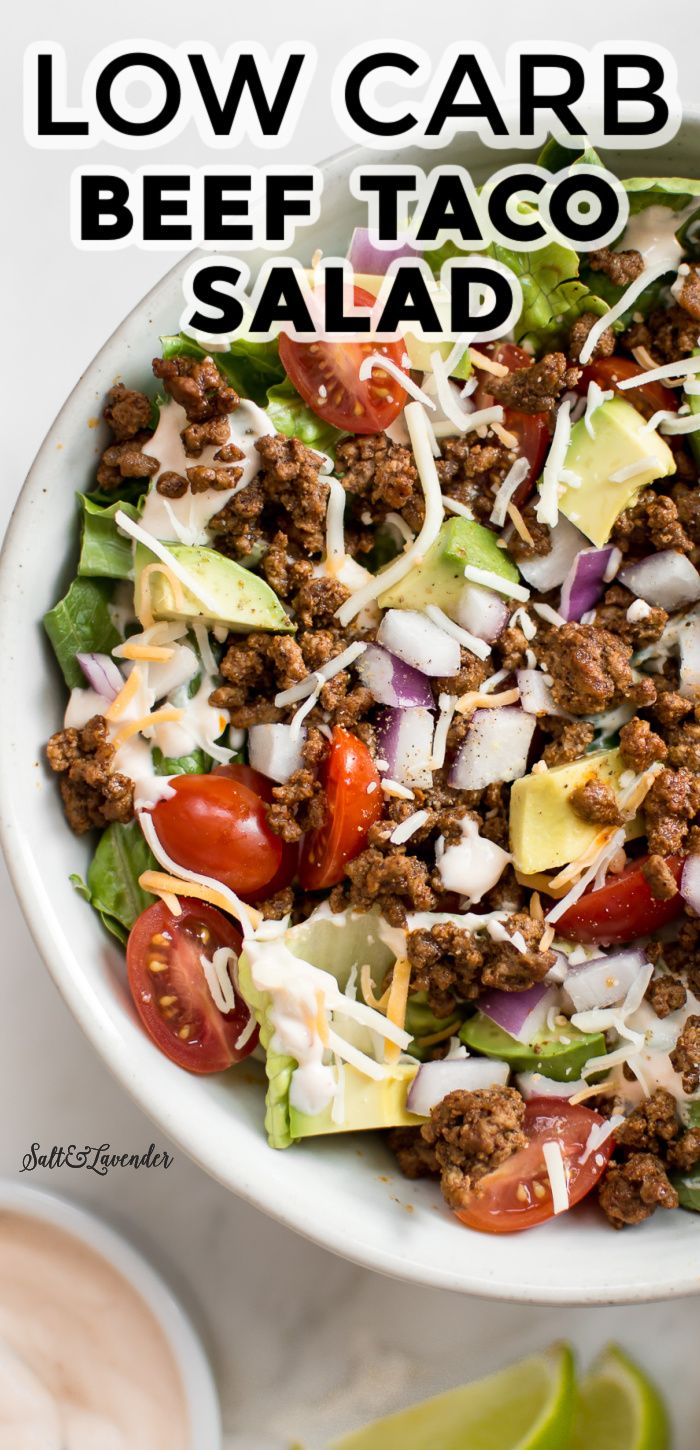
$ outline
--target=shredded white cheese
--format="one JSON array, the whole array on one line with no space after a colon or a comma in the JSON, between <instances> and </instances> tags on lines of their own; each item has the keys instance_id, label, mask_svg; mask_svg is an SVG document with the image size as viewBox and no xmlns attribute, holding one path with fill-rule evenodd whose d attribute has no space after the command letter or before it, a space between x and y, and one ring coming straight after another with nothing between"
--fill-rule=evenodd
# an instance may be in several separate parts
<instances>
[{"instance_id":1,"label":"shredded white cheese","mask_svg":"<svg viewBox=\"0 0 700 1450\"><path fill-rule=\"evenodd\" d=\"M647 456L629 464L609 475L609 481L615 483L623 483L647 472L657 466L658 460L652 456Z\"/></svg>"},{"instance_id":2,"label":"shredded white cheese","mask_svg":"<svg viewBox=\"0 0 700 1450\"><path fill-rule=\"evenodd\" d=\"M624 828L620 828L614 832L603 845L595 857L592 863L579 879L548 913L545 919L549 925L554 925L581 896L590 882L594 880L600 869L606 866L624 844L625 836Z\"/></svg>"},{"instance_id":3,"label":"shredded white cheese","mask_svg":"<svg viewBox=\"0 0 700 1450\"><path fill-rule=\"evenodd\" d=\"M364 358L359 369L359 381L367 381L371 376L374 370L382 370L394 378L410 396L425 407L435 411L436 403L414 381L411 376L396 364L391 358L380 353L372 353Z\"/></svg>"},{"instance_id":4,"label":"shredded white cheese","mask_svg":"<svg viewBox=\"0 0 700 1450\"><path fill-rule=\"evenodd\" d=\"M456 623L437 605L426 605L424 612L427 617L446 634L457 641L479 659L484 660L488 658L491 652L491 646Z\"/></svg>"},{"instance_id":5,"label":"shredded white cheese","mask_svg":"<svg viewBox=\"0 0 700 1450\"><path fill-rule=\"evenodd\" d=\"M558 628L564 625L566 621L563 616L556 611L553 607L544 603L537 602L532 606L535 611L542 619Z\"/></svg>"},{"instance_id":6,"label":"shredded white cheese","mask_svg":"<svg viewBox=\"0 0 700 1450\"><path fill-rule=\"evenodd\" d=\"M648 383L660 380L680 377L700 371L700 356L692 356L674 361L654 368L633 377L618 380L616 385L618 389L624 391L628 389L640 387Z\"/></svg>"},{"instance_id":7,"label":"shredded white cheese","mask_svg":"<svg viewBox=\"0 0 700 1450\"><path fill-rule=\"evenodd\" d=\"M450 725L456 709L457 697L449 694L444 693L439 696L439 705L440 713L435 727L430 764L431 771L435 771L443 766L445 759L447 739Z\"/></svg>"},{"instance_id":8,"label":"shredded white cheese","mask_svg":"<svg viewBox=\"0 0 700 1450\"><path fill-rule=\"evenodd\" d=\"M305 699L310 695L319 692L320 688L335 675L345 669L367 649L366 642L355 641L343 651L296 684L276 694L273 702L278 709Z\"/></svg>"},{"instance_id":9,"label":"shredded white cheese","mask_svg":"<svg viewBox=\"0 0 700 1450\"><path fill-rule=\"evenodd\" d=\"M554 433L539 487L539 496L536 508L536 519L541 523L553 528L557 524L560 478L571 438L570 399L565 399L560 405L557 411Z\"/></svg>"},{"instance_id":10,"label":"shredded white cheese","mask_svg":"<svg viewBox=\"0 0 700 1450\"><path fill-rule=\"evenodd\" d=\"M600 1124L594 1124L589 1134L585 1148L578 1161L581 1166L585 1165L591 1155L597 1152L609 1138L624 1121L624 1116L614 1113L611 1118Z\"/></svg>"},{"instance_id":11,"label":"shredded white cheese","mask_svg":"<svg viewBox=\"0 0 700 1450\"><path fill-rule=\"evenodd\" d=\"M554 1214L557 1215L568 1210L570 1206L567 1177L561 1146L557 1141L544 1142L542 1149L551 1189Z\"/></svg>"},{"instance_id":12,"label":"shredded white cheese","mask_svg":"<svg viewBox=\"0 0 700 1450\"><path fill-rule=\"evenodd\" d=\"M210 994L218 1010L224 1014L233 1011L236 1005L236 998L229 970L230 961L236 962L235 954L230 948L223 946L214 951L211 961L204 953L200 953L200 962Z\"/></svg>"},{"instance_id":13,"label":"shredded white cheese","mask_svg":"<svg viewBox=\"0 0 700 1450\"><path fill-rule=\"evenodd\" d=\"M593 439L595 436L592 422L595 412L607 401L611 400L614 396L614 390L603 390L595 380L591 380L588 387L586 402L586 409L584 417L584 425L589 436Z\"/></svg>"},{"instance_id":14,"label":"shredded white cheese","mask_svg":"<svg viewBox=\"0 0 700 1450\"><path fill-rule=\"evenodd\" d=\"M649 286L668 271L668 265L666 263L653 267L646 268L626 289L615 305L594 323L580 350L579 361L583 365L589 362L598 343L604 332L626 312L634 301Z\"/></svg>"},{"instance_id":15,"label":"shredded white cheese","mask_svg":"<svg viewBox=\"0 0 700 1450\"><path fill-rule=\"evenodd\" d=\"M328 478L329 493L326 520L326 560L337 568L342 562L345 557L344 522L344 516L346 497L344 488L335 478Z\"/></svg>"},{"instance_id":16,"label":"shredded white cheese","mask_svg":"<svg viewBox=\"0 0 700 1450\"><path fill-rule=\"evenodd\" d=\"M459 432L465 432L470 425L470 419L474 411L464 407L460 404L458 392L451 383L445 363L439 351L435 350L430 356L430 364L433 374L438 402L444 414Z\"/></svg>"},{"instance_id":17,"label":"shredded white cheese","mask_svg":"<svg viewBox=\"0 0 700 1450\"><path fill-rule=\"evenodd\" d=\"M414 457L425 499L425 518L420 532L404 552L377 575L353 593L335 612L341 626L347 626L356 615L388 589L398 583L425 554L437 537L444 517L442 495L434 458L432 453L426 415L420 403L407 404L404 414L413 450Z\"/></svg>"},{"instance_id":18,"label":"shredded white cheese","mask_svg":"<svg viewBox=\"0 0 700 1450\"><path fill-rule=\"evenodd\" d=\"M470 581L494 590L508 598L512 598L526 603L530 597L530 591L523 586L515 583L492 571L479 568L468 564L464 569L464 577Z\"/></svg>"},{"instance_id":19,"label":"shredded white cheese","mask_svg":"<svg viewBox=\"0 0 700 1450\"><path fill-rule=\"evenodd\" d=\"M428 810L418 810L410 815L402 822L397 825L389 838L391 843L398 845L404 844L415 834L428 819L429 814Z\"/></svg>"},{"instance_id":20,"label":"shredded white cheese","mask_svg":"<svg viewBox=\"0 0 700 1450\"><path fill-rule=\"evenodd\" d=\"M471 508L467 505L459 501L448 496L443 496L443 502L444 506L448 511L472 521L474 518L474 514Z\"/></svg>"},{"instance_id":21,"label":"shredded white cheese","mask_svg":"<svg viewBox=\"0 0 700 1450\"><path fill-rule=\"evenodd\" d=\"M495 495L494 504L490 517L491 522L500 527L504 527L507 517L507 506L520 485L528 476L530 465L526 458L518 458L514 462L500 485Z\"/></svg>"}]
</instances>

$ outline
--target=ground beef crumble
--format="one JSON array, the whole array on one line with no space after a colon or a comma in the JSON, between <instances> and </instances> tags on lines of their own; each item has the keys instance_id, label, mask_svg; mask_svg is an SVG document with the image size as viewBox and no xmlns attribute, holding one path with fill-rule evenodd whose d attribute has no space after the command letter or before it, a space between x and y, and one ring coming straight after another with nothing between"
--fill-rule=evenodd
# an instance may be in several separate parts
<instances>
[{"instance_id":1,"label":"ground beef crumble","mask_svg":"<svg viewBox=\"0 0 700 1450\"><path fill-rule=\"evenodd\" d=\"M687 991L682 982L667 971L652 978L645 995L657 1016L662 1019L685 1006L687 999Z\"/></svg>"},{"instance_id":2,"label":"ground beef crumble","mask_svg":"<svg viewBox=\"0 0 700 1450\"><path fill-rule=\"evenodd\" d=\"M683 1090L688 1094L695 1093L700 1086L700 1016L691 1014L686 1020L674 1048L669 1055L672 1066L681 1075Z\"/></svg>"},{"instance_id":3,"label":"ground beef crumble","mask_svg":"<svg viewBox=\"0 0 700 1450\"><path fill-rule=\"evenodd\" d=\"M257 546L266 544L271 535L283 531L289 541L304 555L320 557L324 551L326 516L329 491L329 481L320 474L321 460L319 455L296 438L278 434L260 437L255 446L262 460L260 471L251 483L231 498L209 523L216 547L237 559L246 560Z\"/></svg>"},{"instance_id":4,"label":"ground beef crumble","mask_svg":"<svg viewBox=\"0 0 700 1450\"><path fill-rule=\"evenodd\" d=\"M669 900L677 894L678 888L674 874L663 857L657 854L651 854L641 867L642 874L649 885L652 896L658 900Z\"/></svg>"},{"instance_id":5,"label":"ground beef crumble","mask_svg":"<svg viewBox=\"0 0 700 1450\"><path fill-rule=\"evenodd\" d=\"M549 767L572 763L583 755L593 741L595 733L593 725L584 721L567 722L558 717L545 717L541 723L545 728L550 738L544 749L542 758Z\"/></svg>"},{"instance_id":6,"label":"ground beef crumble","mask_svg":"<svg viewBox=\"0 0 700 1450\"><path fill-rule=\"evenodd\" d=\"M522 368L516 368L503 378L494 378L489 381L489 389L499 403L523 412L533 413L554 411L559 399L564 392L575 387L581 375L579 368L568 363L565 355L559 351L544 355L540 360Z\"/></svg>"},{"instance_id":7,"label":"ground beef crumble","mask_svg":"<svg viewBox=\"0 0 700 1450\"><path fill-rule=\"evenodd\" d=\"M640 704L652 703L656 693L650 679L644 679L636 683L629 663L632 651L630 647L607 630L594 625L569 623L549 631L540 642L539 635L533 643L538 660L553 678L551 689L555 703L575 716L601 713L631 699Z\"/></svg>"},{"instance_id":8,"label":"ground beef crumble","mask_svg":"<svg viewBox=\"0 0 700 1450\"><path fill-rule=\"evenodd\" d=\"M572 323L569 338L569 355L574 361L579 362L581 350L592 329L600 320L596 314L591 312L585 312ZM614 353L616 346L616 336L612 327L607 327L601 334L591 354L591 360L608 357Z\"/></svg>"},{"instance_id":9,"label":"ground beef crumble","mask_svg":"<svg viewBox=\"0 0 700 1450\"><path fill-rule=\"evenodd\" d=\"M668 621L668 614L661 607L649 607L648 612L639 619L628 619L628 610L634 602L635 596L621 585L615 584L606 590L602 602L595 610L595 624L609 631L636 650L659 639Z\"/></svg>"},{"instance_id":10,"label":"ground beef crumble","mask_svg":"<svg viewBox=\"0 0 700 1450\"><path fill-rule=\"evenodd\" d=\"M669 1179L661 1160L652 1153L634 1153L624 1164L610 1163L601 1181L598 1192L599 1203L610 1223L616 1228L637 1224L649 1218L658 1207L669 1209L677 1208L679 1203L678 1194Z\"/></svg>"},{"instance_id":11,"label":"ground beef crumble","mask_svg":"<svg viewBox=\"0 0 700 1450\"><path fill-rule=\"evenodd\" d=\"M422 525L424 509L421 487L412 452L409 447L391 442L385 433L371 435L357 435L341 440L336 451L336 466L345 490L349 494L356 513L361 514L368 509L374 523L382 523L389 512L402 513L410 527L417 531Z\"/></svg>"},{"instance_id":12,"label":"ground beef crumble","mask_svg":"<svg viewBox=\"0 0 700 1450\"><path fill-rule=\"evenodd\" d=\"M620 514L611 532L611 540L624 554L647 555L652 545L654 551L674 549L684 553L692 552L693 545L680 522L677 505L672 498L647 489L642 491L634 503Z\"/></svg>"},{"instance_id":13,"label":"ground beef crumble","mask_svg":"<svg viewBox=\"0 0 700 1450\"><path fill-rule=\"evenodd\" d=\"M665 760L668 753L667 746L661 737L653 731L649 723L639 717L635 717L621 728L619 741L622 765L638 774L647 769L655 762Z\"/></svg>"},{"instance_id":14,"label":"ground beef crumble","mask_svg":"<svg viewBox=\"0 0 700 1450\"><path fill-rule=\"evenodd\" d=\"M519 938L526 950L508 941L494 940L487 935L476 936L450 922L436 924L429 929L417 929L407 935L407 953L411 968L411 991L426 993L430 1007L437 1017L450 1017L459 1002L475 1000L485 987L514 992L526 990L543 979L557 959L551 950L540 951L544 925L524 912L517 912L508 917L503 924L508 936Z\"/></svg>"},{"instance_id":15,"label":"ground beef crumble","mask_svg":"<svg viewBox=\"0 0 700 1450\"><path fill-rule=\"evenodd\" d=\"M623 347L630 352L641 345L649 352L655 363L663 364L691 354L698 345L698 324L682 306L675 305L670 308L658 308L653 310L646 321L631 324L620 339Z\"/></svg>"},{"instance_id":16,"label":"ground beef crumble","mask_svg":"<svg viewBox=\"0 0 700 1450\"><path fill-rule=\"evenodd\" d=\"M652 855L668 856L680 852L688 834L689 827L700 809L700 782L685 767L675 771L664 767L656 777L642 805L642 809L645 820L648 846Z\"/></svg>"},{"instance_id":17,"label":"ground beef crumble","mask_svg":"<svg viewBox=\"0 0 700 1450\"><path fill-rule=\"evenodd\" d=\"M622 818L615 794L611 787L599 777L594 776L576 787L570 797L570 804L577 814L587 822L606 825L621 825Z\"/></svg>"},{"instance_id":18,"label":"ground beef crumble","mask_svg":"<svg viewBox=\"0 0 700 1450\"><path fill-rule=\"evenodd\" d=\"M497 1087L472 1092L456 1091L449 1094L431 1111L430 1117L420 1130L424 1142L433 1149L441 1177L441 1190L450 1207L456 1209L464 1206L474 1188L482 1178L528 1144L522 1128L525 1104L515 1088Z\"/></svg>"},{"instance_id":19,"label":"ground beef crumble","mask_svg":"<svg viewBox=\"0 0 700 1450\"><path fill-rule=\"evenodd\" d=\"M115 751L110 739L108 723L102 715L96 715L81 729L68 728L55 733L47 743L46 752L50 768L60 776L59 785L66 816L71 829L77 834L83 834L95 827L103 827L112 822L129 822L134 816L134 785L132 780L123 774L110 771Z\"/></svg>"},{"instance_id":20,"label":"ground beef crumble","mask_svg":"<svg viewBox=\"0 0 700 1450\"><path fill-rule=\"evenodd\" d=\"M440 1173L440 1169L433 1146L426 1142L422 1135L420 1127L405 1127L392 1129L387 1136L388 1146L397 1159L400 1170L404 1177L415 1180L426 1177L437 1177Z\"/></svg>"},{"instance_id":21,"label":"ground beef crumble","mask_svg":"<svg viewBox=\"0 0 700 1450\"><path fill-rule=\"evenodd\" d=\"M622 251L615 251L607 247L588 252L586 260L591 270L604 273L613 284L622 287L627 286L639 277L644 269L644 260L640 252L633 249Z\"/></svg>"}]
</instances>

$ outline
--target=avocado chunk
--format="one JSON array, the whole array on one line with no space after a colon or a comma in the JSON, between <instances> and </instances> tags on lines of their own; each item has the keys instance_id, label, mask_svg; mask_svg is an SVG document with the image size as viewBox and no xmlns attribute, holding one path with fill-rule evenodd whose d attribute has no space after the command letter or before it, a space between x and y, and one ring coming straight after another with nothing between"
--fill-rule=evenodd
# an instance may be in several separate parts
<instances>
[{"instance_id":1,"label":"avocado chunk","mask_svg":"<svg viewBox=\"0 0 700 1450\"><path fill-rule=\"evenodd\" d=\"M343 1122L333 1120L332 1104L313 1116L301 1113L290 1103L290 1132L293 1139L354 1131L374 1130L398 1126L417 1126L425 1119L409 1113L406 1107L407 1096L417 1071L417 1065L397 1064L389 1077L382 1081L371 1080L346 1063L343 1070Z\"/></svg>"},{"instance_id":2,"label":"avocado chunk","mask_svg":"<svg viewBox=\"0 0 700 1450\"><path fill-rule=\"evenodd\" d=\"M236 633L254 630L281 632L292 632L295 627L274 592L264 580L215 550L201 546L187 546L177 543L167 543L168 550L202 591L202 599L198 597L194 589L178 588L164 570L152 570L145 581L145 588L149 591L151 610L155 620L181 620L198 619L208 625L223 624ZM139 610L144 606L141 597L141 577L146 566L160 563L143 544L136 545L134 565L135 595Z\"/></svg>"},{"instance_id":3,"label":"avocado chunk","mask_svg":"<svg viewBox=\"0 0 700 1450\"><path fill-rule=\"evenodd\" d=\"M526 1044L512 1037L484 1014L478 1012L466 1021L459 1034L462 1042L470 1049L482 1055L507 1062L515 1072L539 1072L556 1082L579 1080L582 1069L590 1058L601 1056L606 1052L605 1038L602 1033L584 1034L568 1023L554 1034L543 1035L536 1043Z\"/></svg>"},{"instance_id":4,"label":"avocado chunk","mask_svg":"<svg viewBox=\"0 0 700 1450\"><path fill-rule=\"evenodd\" d=\"M512 784L510 808L510 842L515 868L525 875L532 875L573 862L589 847L601 829L599 824L585 821L570 804L570 796L576 788L590 779L599 778L619 795L619 781L624 769L618 748L591 753L572 763L522 777ZM627 824L626 832L628 840L643 833L642 822L635 818Z\"/></svg>"},{"instance_id":5,"label":"avocado chunk","mask_svg":"<svg viewBox=\"0 0 700 1450\"><path fill-rule=\"evenodd\" d=\"M559 500L559 510L597 546L605 544L620 513L633 502L640 490L655 480L675 473L675 463L672 451L656 431L647 429L646 421L629 401L617 396L602 404L593 414L591 421L592 438L582 417L573 427L563 466L582 480L577 487L566 486ZM635 470L627 477L613 481L615 476L629 469Z\"/></svg>"},{"instance_id":6,"label":"avocado chunk","mask_svg":"<svg viewBox=\"0 0 700 1450\"><path fill-rule=\"evenodd\" d=\"M470 566L496 574L508 582L518 583L518 570L505 551L498 547L498 535L475 521L457 516L443 523L435 541L422 560L405 577L379 597L379 607L424 609L427 604L436 605L453 618L465 588L464 568Z\"/></svg>"}]
</instances>

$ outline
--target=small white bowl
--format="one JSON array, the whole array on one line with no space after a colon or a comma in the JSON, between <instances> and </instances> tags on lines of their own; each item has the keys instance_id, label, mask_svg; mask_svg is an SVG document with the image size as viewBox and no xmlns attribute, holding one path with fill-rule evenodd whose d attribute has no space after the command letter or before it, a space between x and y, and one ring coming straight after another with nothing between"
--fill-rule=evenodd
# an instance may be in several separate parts
<instances>
[{"instance_id":1,"label":"small white bowl","mask_svg":"<svg viewBox=\"0 0 700 1450\"><path fill-rule=\"evenodd\" d=\"M292 1228L342 1256L400 1278L491 1297L546 1303L625 1303L692 1294L700 1291L700 1224L691 1213L659 1214L643 1228L615 1234L592 1209L567 1215L525 1236L489 1237L467 1231L449 1214L433 1184L405 1182L379 1139L347 1136L316 1140L281 1153L267 1148L263 1127L263 1085L249 1064L220 1077L198 1079L169 1064L142 1032L126 989L123 957L69 883L70 872L85 873L91 845L72 836L62 816L58 790L43 765L45 741L62 720L66 696L39 621L61 595L75 572L74 492L91 487L100 438L87 421L100 411L105 392L119 376L135 387L153 387L150 365L159 334L175 330L182 306L183 263L172 270L123 322L75 387L42 446L16 506L0 564L0 655L4 704L0 721L0 828L9 868L32 933L67 1004L109 1067L163 1131L221 1183ZM306 245L342 256L361 210L348 191L349 172L361 160L376 162L377 154L352 151L326 163L323 218ZM687 118L677 139L657 152L607 152L606 161L621 174L694 174L700 171L700 121ZM428 156L418 148L386 154L385 161L419 165L461 162L478 181L524 153L489 150L472 136ZM253 276L268 254L247 254Z\"/></svg>"},{"instance_id":2,"label":"small white bowl","mask_svg":"<svg viewBox=\"0 0 700 1450\"><path fill-rule=\"evenodd\" d=\"M86 1245L110 1264L142 1298L156 1319L174 1358L183 1388L191 1431L190 1450L220 1450L222 1433L218 1395L210 1366L195 1330L168 1286L147 1261L123 1238L92 1213L49 1192L0 1178L0 1210L21 1214L63 1230Z\"/></svg>"}]
</instances>

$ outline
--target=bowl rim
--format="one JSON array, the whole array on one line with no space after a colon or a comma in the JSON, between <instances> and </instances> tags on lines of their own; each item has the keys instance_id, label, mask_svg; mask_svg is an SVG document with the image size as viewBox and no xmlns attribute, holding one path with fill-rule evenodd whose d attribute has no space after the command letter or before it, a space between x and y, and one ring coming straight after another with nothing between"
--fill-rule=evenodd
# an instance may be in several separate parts
<instances>
[{"instance_id":1,"label":"bowl rim","mask_svg":"<svg viewBox=\"0 0 700 1450\"><path fill-rule=\"evenodd\" d=\"M223 1440L219 1398L211 1367L200 1338L184 1309L163 1277L131 1242L92 1210L46 1188L21 1184L7 1178L0 1178L0 1212L13 1212L50 1224L74 1237L91 1249L115 1269L144 1301L161 1329L175 1361L183 1388L189 1420L191 1450L218 1450Z\"/></svg>"},{"instance_id":2,"label":"bowl rim","mask_svg":"<svg viewBox=\"0 0 700 1450\"><path fill-rule=\"evenodd\" d=\"M287 1198L261 1187L258 1180L235 1163L217 1165L203 1148L193 1128L164 1110L161 1096L149 1076L126 1058L106 1006L76 965L76 956L50 926L58 920L51 897L42 885L39 894L22 871L18 845L26 834L11 784L9 750L1 748L10 733L0 720L0 841L13 887L34 942L64 1000L103 1062L141 1108L197 1165L237 1195L278 1222L347 1261L397 1279L501 1301L551 1305L599 1305L654 1301L700 1294L700 1275L694 1266L646 1284L632 1279L606 1287L601 1278L569 1287L565 1284L493 1280L481 1270L478 1250L466 1271L458 1264L452 1269L407 1258L398 1243L354 1237L345 1226L331 1222L315 1223L310 1218L308 1197L291 1192ZM118 323L69 393L40 446L14 506L0 553L0 599L10 592L19 572L22 543L31 515L36 485L50 460L53 434L82 395L86 377L97 367L129 322L145 311L197 257L212 254L195 249L176 262ZM376 162L378 153L351 145L318 164L328 180L338 183L360 159ZM679 132L695 132L700 144L700 108L687 106ZM0 608L0 659L10 638L6 612ZM442 152L430 153L432 165L442 159ZM412 155L410 148L398 154L406 160ZM632 161L639 153L632 149L626 154Z\"/></svg>"}]
</instances>

